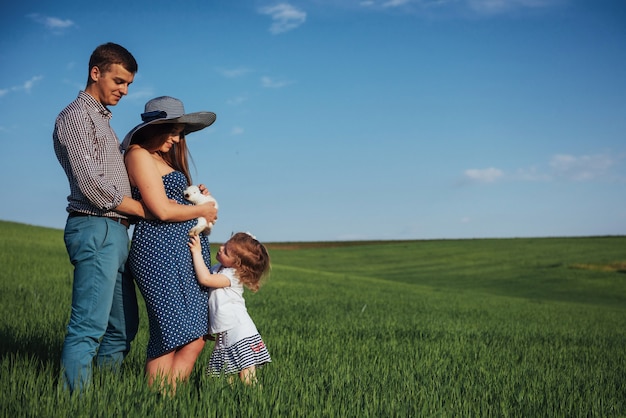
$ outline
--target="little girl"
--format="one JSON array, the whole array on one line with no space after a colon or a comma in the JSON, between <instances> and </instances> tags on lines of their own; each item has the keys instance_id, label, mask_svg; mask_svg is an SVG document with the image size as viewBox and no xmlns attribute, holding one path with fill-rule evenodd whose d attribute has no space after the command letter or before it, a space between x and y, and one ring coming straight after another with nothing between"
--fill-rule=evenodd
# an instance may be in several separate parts
<instances>
[{"instance_id":1,"label":"little girl","mask_svg":"<svg viewBox=\"0 0 626 418\"><path fill-rule=\"evenodd\" d=\"M201 285L211 288L209 298L209 310L210 332L216 335L216 343L209 362L208 373L214 375L238 373L242 382L246 384L256 384L256 367L272 361L258 330L247 311L243 296L244 286L256 293L259 288L262 280L270 270L270 259L266 248L250 234L240 232L235 234L224 244L220 248L216 256L218 263L209 271L202 256L201 244L198 236L190 237L189 245L198 281Z\"/></svg>"}]
</instances>

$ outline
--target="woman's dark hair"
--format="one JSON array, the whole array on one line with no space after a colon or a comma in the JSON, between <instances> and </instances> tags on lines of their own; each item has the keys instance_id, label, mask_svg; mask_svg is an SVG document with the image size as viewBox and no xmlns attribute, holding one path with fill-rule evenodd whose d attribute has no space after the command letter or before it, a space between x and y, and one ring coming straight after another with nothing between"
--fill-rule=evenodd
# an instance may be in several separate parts
<instances>
[{"instance_id":1,"label":"woman's dark hair","mask_svg":"<svg viewBox=\"0 0 626 418\"><path fill-rule=\"evenodd\" d=\"M148 125L140 129L133 136L130 145L138 145L152 152L159 149L166 140L168 136L177 125L172 123L164 123L162 124L154 124ZM179 142L173 145L169 152L161 155L165 162L169 164L172 168L183 173L187 179L188 185L192 185L189 163L191 159L186 143L184 132L181 132Z\"/></svg>"}]
</instances>

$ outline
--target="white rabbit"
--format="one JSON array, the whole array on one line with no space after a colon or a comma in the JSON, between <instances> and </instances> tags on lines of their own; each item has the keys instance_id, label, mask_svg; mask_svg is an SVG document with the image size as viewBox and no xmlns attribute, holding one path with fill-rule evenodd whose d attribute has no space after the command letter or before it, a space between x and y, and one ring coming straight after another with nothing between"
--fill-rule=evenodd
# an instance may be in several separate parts
<instances>
[{"instance_id":1,"label":"white rabbit","mask_svg":"<svg viewBox=\"0 0 626 418\"><path fill-rule=\"evenodd\" d=\"M183 194L185 199L189 201L194 204L202 204L210 202L215 202L215 208L218 209L218 205L216 200L210 195L206 195L202 194L197 186L191 185L184 190ZM200 235L198 234L203 233L207 235L210 234L211 229L214 225L214 222L209 222L203 217L197 217L197 223L189 232L189 236Z\"/></svg>"}]
</instances>

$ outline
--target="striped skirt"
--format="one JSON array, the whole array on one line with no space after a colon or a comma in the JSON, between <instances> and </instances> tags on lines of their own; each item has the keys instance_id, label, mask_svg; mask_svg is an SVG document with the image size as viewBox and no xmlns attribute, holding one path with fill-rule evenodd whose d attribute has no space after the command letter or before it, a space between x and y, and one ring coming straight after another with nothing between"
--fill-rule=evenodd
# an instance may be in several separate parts
<instances>
[{"instance_id":1,"label":"striped skirt","mask_svg":"<svg viewBox=\"0 0 626 418\"><path fill-rule=\"evenodd\" d=\"M269 353L260 335L256 334L250 337L247 337L229 346L225 345L224 340L227 339L226 333L221 333L216 336L215 345L207 369L208 375L215 375L236 373L251 366L261 367L263 364L271 362Z\"/></svg>"}]
</instances>

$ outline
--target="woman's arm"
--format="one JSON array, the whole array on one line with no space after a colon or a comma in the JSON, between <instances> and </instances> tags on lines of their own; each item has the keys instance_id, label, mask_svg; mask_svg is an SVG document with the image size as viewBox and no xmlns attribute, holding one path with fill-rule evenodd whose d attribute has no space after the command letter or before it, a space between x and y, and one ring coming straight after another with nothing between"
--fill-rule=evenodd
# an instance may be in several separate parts
<instances>
[{"instance_id":1,"label":"woman's arm","mask_svg":"<svg viewBox=\"0 0 626 418\"><path fill-rule=\"evenodd\" d=\"M190 220L202 216L209 222L211 222L217 219L217 211L213 203L208 203L201 205L181 205L167 198L163 182L161 173L158 168L157 162L148 151L140 147L130 147L125 154L125 161L129 177L131 184L138 188L142 197L142 201L150 213L157 219L168 222L180 222Z\"/></svg>"},{"instance_id":2,"label":"woman's arm","mask_svg":"<svg viewBox=\"0 0 626 418\"><path fill-rule=\"evenodd\" d=\"M229 279L226 275L220 274L212 274L206 265L202 256L200 238L197 236L192 236L188 243L191 253L195 272L199 283L205 287L218 288L229 287L231 284Z\"/></svg>"}]
</instances>

